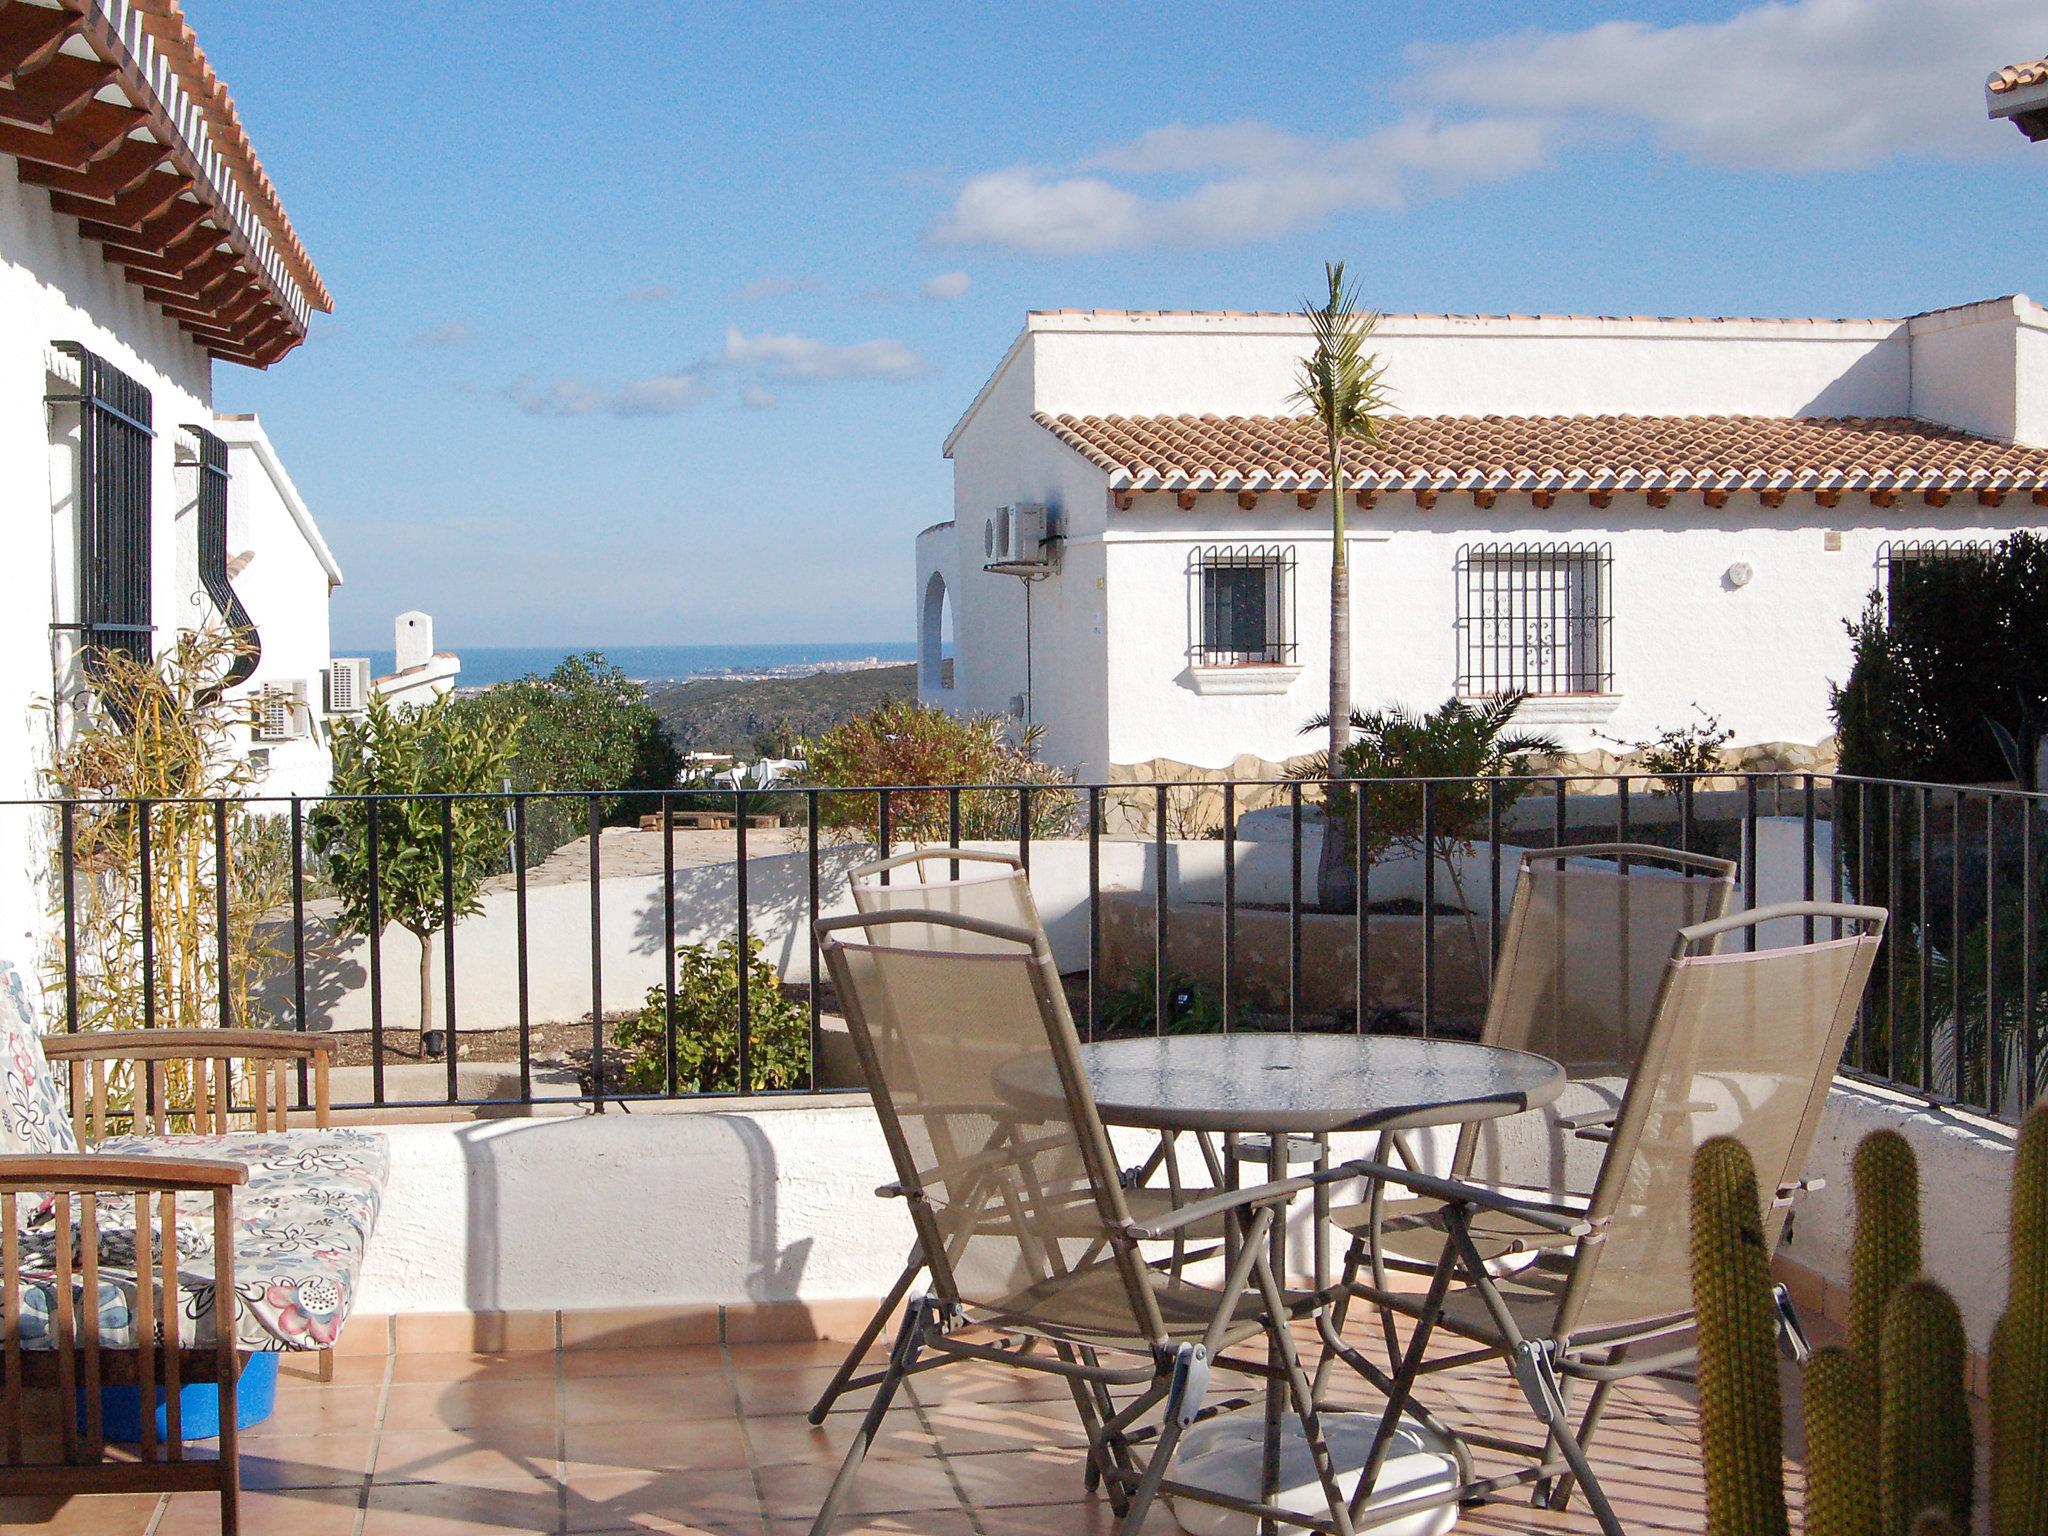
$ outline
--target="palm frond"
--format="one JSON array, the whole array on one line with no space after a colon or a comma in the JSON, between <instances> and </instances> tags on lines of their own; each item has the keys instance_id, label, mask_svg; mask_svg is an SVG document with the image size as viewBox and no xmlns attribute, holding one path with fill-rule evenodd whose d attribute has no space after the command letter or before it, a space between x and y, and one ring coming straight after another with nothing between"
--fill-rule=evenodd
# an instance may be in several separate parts
<instances>
[{"instance_id":1,"label":"palm frond","mask_svg":"<svg viewBox=\"0 0 2048 1536\"><path fill-rule=\"evenodd\" d=\"M1323 303L1304 298L1301 312L1309 325L1313 346L1298 368L1296 393L1290 398L1318 419L1333 444L1347 438L1373 442L1378 437L1378 417L1389 405L1382 364L1365 349L1376 328L1378 314L1357 309L1354 289L1345 283L1343 262L1325 265L1329 288Z\"/></svg>"}]
</instances>

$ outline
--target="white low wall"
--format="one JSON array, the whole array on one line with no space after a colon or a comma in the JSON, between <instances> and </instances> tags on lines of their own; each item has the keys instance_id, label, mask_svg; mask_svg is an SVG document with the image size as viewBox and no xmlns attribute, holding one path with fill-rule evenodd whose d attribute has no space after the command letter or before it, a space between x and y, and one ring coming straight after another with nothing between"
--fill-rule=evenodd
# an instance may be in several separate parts
<instances>
[{"instance_id":1,"label":"white low wall","mask_svg":"<svg viewBox=\"0 0 2048 1536\"><path fill-rule=\"evenodd\" d=\"M913 1236L902 1205L873 1195L892 1172L875 1117L863 1101L850 1100L731 1108L390 1128L394 1170L357 1303L363 1313L565 1311L875 1297L893 1282ZM1982 1350L2005 1296L2005 1225L2012 1153L2011 1133L1967 1117L1929 1110L1895 1096L1838 1082L1830 1100L1808 1173L1827 1182L1796 1213L1786 1255L1837 1284L1846 1284L1849 1232L1849 1160L1860 1137L1884 1124L1904 1130L1920 1154L1927 1268L1958 1297L1975 1347ZM1119 1135L1119 1152L1132 1163L1144 1155L1146 1137ZM1418 1148L1439 1167L1450 1148L1447 1134ZM1297 1213L1297 1267L1306 1267L1306 1211ZM1366 1155L1365 1138L1347 1138L1337 1157Z\"/></svg>"}]
</instances>

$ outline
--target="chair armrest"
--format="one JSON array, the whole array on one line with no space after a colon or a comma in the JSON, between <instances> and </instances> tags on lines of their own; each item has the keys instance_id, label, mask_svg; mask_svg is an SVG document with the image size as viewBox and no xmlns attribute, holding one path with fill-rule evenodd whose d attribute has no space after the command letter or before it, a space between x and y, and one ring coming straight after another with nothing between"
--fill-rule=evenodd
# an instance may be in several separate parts
<instances>
[{"instance_id":1,"label":"chair armrest","mask_svg":"<svg viewBox=\"0 0 2048 1536\"><path fill-rule=\"evenodd\" d=\"M1477 1207L1512 1215L1567 1237L1585 1237L1595 1229L1596 1222L1584 1214L1537 1202L1518 1200L1485 1187L1437 1177L1369 1160L1358 1160L1330 1172L1395 1184L1446 1203Z\"/></svg>"},{"instance_id":2,"label":"chair armrest","mask_svg":"<svg viewBox=\"0 0 2048 1536\"><path fill-rule=\"evenodd\" d=\"M153 1029L145 1030L99 1030L45 1035L41 1041L46 1058L53 1060L86 1060L98 1057L140 1060L206 1057L310 1059L332 1055L336 1042L331 1036L290 1031L249 1029Z\"/></svg>"},{"instance_id":3,"label":"chair armrest","mask_svg":"<svg viewBox=\"0 0 2048 1536\"><path fill-rule=\"evenodd\" d=\"M246 1184L249 1170L242 1164L217 1160L126 1157L96 1153L0 1155L0 1192L125 1194L141 1190L155 1192L214 1191Z\"/></svg>"},{"instance_id":4,"label":"chair armrest","mask_svg":"<svg viewBox=\"0 0 2048 1536\"><path fill-rule=\"evenodd\" d=\"M1124 1224L1125 1234L1137 1240L1150 1240L1168 1236L1190 1224L1205 1221L1229 1212L1266 1205L1283 1205L1297 1193L1325 1184L1345 1181L1357 1176L1356 1165L1345 1165L1235 1190L1221 1192L1176 1208L1170 1212L1142 1223L1132 1222Z\"/></svg>"}]
</instances>

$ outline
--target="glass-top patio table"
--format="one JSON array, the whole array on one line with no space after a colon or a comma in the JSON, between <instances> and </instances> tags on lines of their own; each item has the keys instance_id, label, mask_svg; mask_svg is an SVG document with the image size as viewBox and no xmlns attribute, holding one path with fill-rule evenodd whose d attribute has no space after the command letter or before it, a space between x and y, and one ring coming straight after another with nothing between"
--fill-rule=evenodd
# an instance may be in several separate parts
<instances>
[{"instance_id":1,"label":"glass-top patio table","mask_svg":"<svg viewBox=\"0 0 2048 1536\"><path fill-rule=\"evenodd\" d=\"M1091 1044L1080 1053L1104 1125L1199 1135L1220 1177L1233 1182L1239 1158L1264 1152L1270 1179L1285 1178L1290 1160L1326 1161L1328 1136L1348 1132L1394 1132L1492 1119L1548 1105L1567 1081L1564 1067L1544 1056L1473 1043L1408 1037L1246 1032L1203 1036L1168 1036ZM1268 1385L1262 1425L1245 1413L1219 1415L1194 1428L1183 1443L1178 1479L1271 1499L1293 1485L1305 1485L1304 1511L1322 1506L1305 1445L1282 1445L1283 1387L1276 1377ZM1389 1457L1378 1481L1406 1496L1448 1459L1411 1420L1413 1445ZM1048 1054L1017 1062L998 1074L1005 1092L1022 1102L1062 1103L1052 1058ZM1362 1467L1379 1421L1374 1415L1322 1414L1325 1436L1341 1466ZM1218 1536L1251 1524L1224 1508L1183 1502L1176 1515L1195 1536ZM1325 1237L1328 1185L1315 1187L1315 1287L1319 1298L1327 1288ZM1275 1222L1271 1238L1275 1274L1286 1274L1286 1224ZM1417 1533L1445 1530L1455 1514L1449 1508L1412 1527ZM1254 1137L1214 1159L1213 1137Z\"/></svg>"}]
</instances>

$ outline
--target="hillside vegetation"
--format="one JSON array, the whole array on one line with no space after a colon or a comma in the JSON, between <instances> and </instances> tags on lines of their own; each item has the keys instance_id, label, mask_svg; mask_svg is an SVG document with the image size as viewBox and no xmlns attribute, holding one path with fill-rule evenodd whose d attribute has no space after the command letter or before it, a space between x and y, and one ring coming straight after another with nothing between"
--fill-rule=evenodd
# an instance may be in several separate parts
<instances>
[{"instance_id":1,"label":"hillside vegetation","mask_svg":"<svg viewBox=\"0 0 2048 1536\"><path fill-rule=\"evenodd\" d=\"M649 701L667 726L677 748L685 752L720 752L753 757L767 738L813 736L853 716L888 701L916 697L915 664L761 679L705 679L650 689Z\"/></svg>"}]
</instances>

